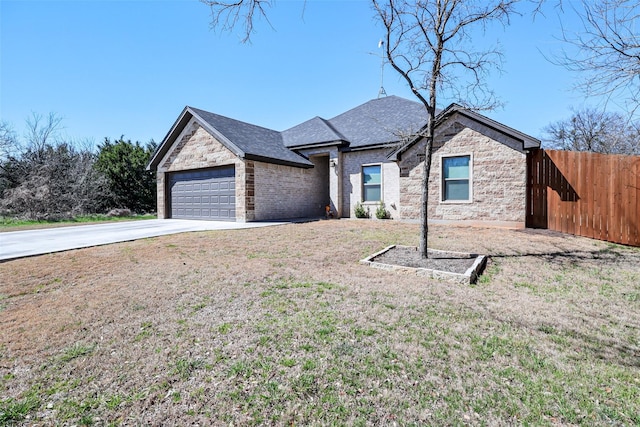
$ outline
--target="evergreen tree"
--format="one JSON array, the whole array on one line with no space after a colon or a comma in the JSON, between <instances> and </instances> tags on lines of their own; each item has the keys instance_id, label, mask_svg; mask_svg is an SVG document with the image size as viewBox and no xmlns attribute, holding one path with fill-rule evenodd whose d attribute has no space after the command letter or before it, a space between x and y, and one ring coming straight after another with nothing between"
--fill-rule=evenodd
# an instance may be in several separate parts
<instances>
[{"instance_id":1,"label":"evergreen tree","mask_svg":"<svg viewBox=\"0 0 640 427\"><path fill-rule=\"evenodd\" d=\"M107 137L99 147L99 152L95 164L96 169L106 177L110 193L109 204L115 208L127 208L137 213L151 212L156 210L156 192L155 177L152 171L146 171L146 166L156 147L156 142L152 141L143 146L137 140L134 144L129 140L124 140L122 135L119 140L113 142Z\"/></svg>"}]
</instances>

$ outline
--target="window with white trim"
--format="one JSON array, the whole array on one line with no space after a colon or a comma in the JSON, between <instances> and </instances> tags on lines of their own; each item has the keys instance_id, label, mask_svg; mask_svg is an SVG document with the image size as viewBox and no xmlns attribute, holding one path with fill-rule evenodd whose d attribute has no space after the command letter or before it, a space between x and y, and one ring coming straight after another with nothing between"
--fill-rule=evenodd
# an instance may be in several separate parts
<instances>
[{"instance_id":1,"label":"window with white trim","mask_svg":"<svg viewBox=\"0 0 640 427\"><path fill-rule=\"evenodd\" d=\"M362 167L362 198L363 202L378 202L382 200L382 188L381 169L381 165L367 165Z\"/></svg>"},{"instance_id":2,"label":"window with white trim","mask_svg":"<svg viewBox=\"0 0 640 427\"><path fill-rule=\"evenodd\" d=\"M471 201L472 179L472 166L471 155L461 155L459 156L443 156L441 159L441 165L442 169L441 174L442 178L441 191L441 201L445 202L448 201L454 202L459 201Z\"/></svg>"}]
</instances>

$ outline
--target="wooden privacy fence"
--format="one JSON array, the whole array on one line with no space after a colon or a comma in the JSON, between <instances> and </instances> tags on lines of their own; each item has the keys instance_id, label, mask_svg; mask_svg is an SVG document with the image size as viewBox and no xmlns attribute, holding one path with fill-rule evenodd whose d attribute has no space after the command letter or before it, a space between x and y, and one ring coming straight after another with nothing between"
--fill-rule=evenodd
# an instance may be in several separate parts
<instances>
[{"instance_id":1,"label":"wooden privacy fence","mask_svg":"<svg viewBox=\"0 0 640 427\"><path fill-rule=\"evenodd\" d=\"M627 245L640 246L640 156L609 155L583 152L545 150L539 149L528 154L527 214L526 221L527 227L548 229Z\"/></svg>"}]
</instances>

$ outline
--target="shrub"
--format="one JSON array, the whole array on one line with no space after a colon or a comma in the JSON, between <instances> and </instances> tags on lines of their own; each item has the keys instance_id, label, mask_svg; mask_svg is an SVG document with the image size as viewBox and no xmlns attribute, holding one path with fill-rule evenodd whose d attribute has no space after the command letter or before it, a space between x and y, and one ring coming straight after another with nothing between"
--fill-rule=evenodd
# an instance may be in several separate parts
<instances>
[{"instance_id":1,"label":"shrub","mask_svg":"<svg viewBox=\"0 0 640 427\"><path fill-rule=\"evenodd\" d=\"M56 142L28 147L20 153L0 161L0 211L5 215L10 215L32 220L58 220L103 210L103 201L107 195L106 182L93 168L95 155L87 149L78 149L70 142Z\"/></svg>"},{"instance_id":2,"label":"shrub","mask_svg":"<svg viewBox=\"0 0 640 427\"><path fill-rule=\"evenodd\" d=\"M370 217L370 213L368 208L364 209L366 208L361 204L363 203L358 202L355 207L354 210L355 216L358 218L368 218Z\"/></svg>"},{"instance_id":3,"label":"shrub","mask_svg":"<svg viewBox=\"0 0 640 427\"><path fill-rule=\"evenodd\" d=\"M387 211L383 201L380 201L375 213L377 219L388 219L390 216L388 209Z\"/></svg>"},{"instance_id":4,"label":"shrub","mask_svg":"<svg viewBox=\"0 0 640 427\"><path fill-rule=\"evenodd\" d=\"M132 216L132 211L129 209L113 209L108 212L107 216L110 217L128 217Z\"/></svg>"}]
</instances>

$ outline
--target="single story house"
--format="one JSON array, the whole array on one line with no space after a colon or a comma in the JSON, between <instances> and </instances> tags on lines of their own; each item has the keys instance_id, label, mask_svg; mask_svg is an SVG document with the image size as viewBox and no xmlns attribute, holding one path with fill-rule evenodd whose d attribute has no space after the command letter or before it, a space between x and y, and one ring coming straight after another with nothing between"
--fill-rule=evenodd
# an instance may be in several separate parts
<instances>
[{"instance_id":1,"label":"single story house","mask_svg":"<svg viewBox=\"0 0 640 427\"><path fill-rule=\"evenodd\" d=\"M354 217L354 207L360 202L373 213L383 201L392 219L419 220L425 140L415 136L427 123L426 111L422 104L395 96L373 99L331 119L316 117L284 131L276 131L187 106L183 110L153 155L147 168L157 172L158 217L237 221L241 222L323 216L328 203L337 217ZM429 193L429 219L435 222L525 227L527 176L526 152L540 146L540 141L470 110L453 104L438 113L433 151Z\"/></svg>"}]
</instances>

